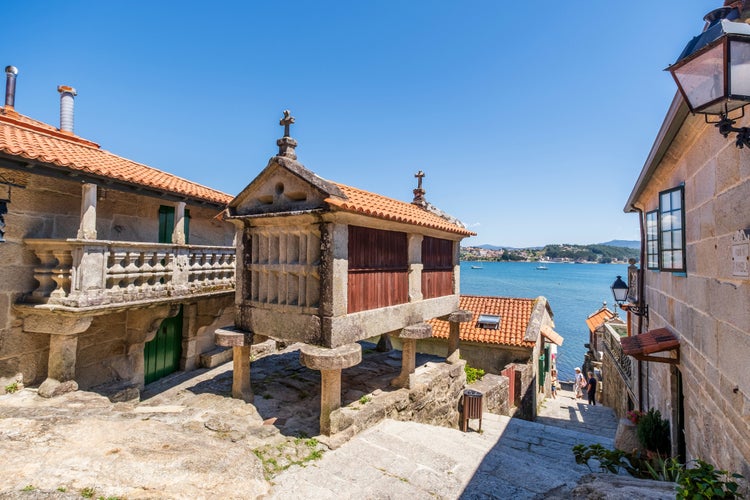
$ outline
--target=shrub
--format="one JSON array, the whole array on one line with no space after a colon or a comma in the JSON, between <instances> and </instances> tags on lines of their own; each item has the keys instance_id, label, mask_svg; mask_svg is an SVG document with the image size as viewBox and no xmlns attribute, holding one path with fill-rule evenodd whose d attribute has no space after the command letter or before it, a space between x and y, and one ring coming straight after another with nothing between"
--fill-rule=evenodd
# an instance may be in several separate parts
<instances>
[{"instance_id":1,"label":"shrub","mask_svg":"<svg viewBox=\"0 0 750 500\"><path fill-rule=\"evenodd\" d=\"M465 366L466 379L468 384L469 384L481 379L485 373L485 371L481 369L470 367L467 362Z\"/></svg>"},{"instance_id":2,"label":"shrub","mask_svg":"<svg viewBox=\"0 0 750 500\"><path fill-rule=\"evenodd\" d=\"M738 492L738 484L731 479L740 479L744 477L739 474L730 474L725 470L718 470L712 465L700 460L696 460L697 467L684 470L678 482L677 493L677 498L727 498L731 499L743 497Z\"/></svg>"},{"instance_id":3,"label":"shrub","mask_svg":"<svg viewBox=\"0 0 750 500\"><path fill-rule=\"evenodd\" d=\"M651 408L648 412L642 415L638 420L636 431L638 439L642 446L647 450L668 456L671 450L669 421L662 418L659 411Z\"/></svg>"},{"instance_id":4,"label":"shrub","mask_svg":"<svg viewBox=\"0 0 750 500\"><path fill-rule=\"evenodd\" d=\"M640 419L644 414L642 411L638 410L631 410L626 413L626 417L629 421L635 425L637 425Z\"/></svg>"}]
</instances>

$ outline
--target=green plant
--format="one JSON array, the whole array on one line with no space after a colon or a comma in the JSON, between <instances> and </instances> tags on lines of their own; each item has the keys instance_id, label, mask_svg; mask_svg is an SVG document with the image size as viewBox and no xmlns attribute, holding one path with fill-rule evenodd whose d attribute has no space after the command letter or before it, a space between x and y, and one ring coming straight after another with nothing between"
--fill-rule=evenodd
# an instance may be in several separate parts
<instances>
[{"instance_id":1,"label":"green plant","mask_svg":"<svg viewBox=\"0 0 750 500\"><path fill-rule=\"evenodd\" d=\"M726 470L721 470L717 469L712 465L700 460L696 460L697 467L684 470L678 482L677 493L677 498L726 498L730 499L743 498L738 492L738 484L731 479L743 479L742 475L734 473L730 475Z\"/></svg>"},{"instance_id":2,"label":"green plant","mask_svg":"<svg viewBox=\"0 0 750 500\"><path fill-rule=\"evenodd\" d=\"M465 366L466 379L469 384L481 379L485 375L485 371L481 369L472 367L467 364Z\"/></svg>"},{"instance_id":3,"label":"green plant","mask_svg":"<svg viewBox=\"0 0 750 500\"><path fill-rule=\"evenodd\" d=\"M30 484L21 489L21 491L26 492L35 491L36 489L36 487Z\"/></svg>"},{"instance_id":4,"label":"green plant","mask_svg":"<svg viewBox=\"0 0 750 500\"><path fill-rule=\"evenodd\" d=\"M16 392L20 389L19 388L18 382L14 382L4 387L5 392L11 394Z\"/></svg>"},{"instance_id":5,"label":"green plant","mask_svg":"<svg viewBox=\"0 0 750 500\"><path fill-rule=\"evenodd\" d=\"M635 477L646 479L651 479L663 481L676 481L684 467L676 459L670 458L665 459L658 456L650 459L637 452L629 453L619 450L610 450L599 444L592 445L577 445L572 448L577 463L586 465L590 471L594 472L589 463L592 459L597 462L600 471L616 474L623 470Z\"/></svg>"},{"instance_id":6,"label":"green plant","mask_svg":"<svg viewBox=\"0 0 750 500\"><path fill-rule=\"evenodd\" d=\"M359 402L362 406L363 405L371 401L372 399L371 397L367 395L363 395L359 400Z\"/></svg>"},{"instance_id":7,"label":"green plant","mask_svg":"<svg viewBox=\"0 0 750 500\"><path fill-rule=\"evenodd\" d=\"M638 440L645 449L661 455L669 456L671 450L669 421L662 418L659 410L652 408L639 418L636 430Z\"/></svg>"},{"instance_id":8,"label":"green plant","mask_svg":"<svg viewBox=\"0 0 750 500\"><path fill-rule=\"evenodd\" d=\"M82 490L81 491L81 496L84 498L90 498L94 497L95 489L91 487L87 487Z\"/></svg>"},{"instance_id":9,"label":"green plant","mask_svg":"<svg viewBox=\"0 0 750 500\"><path fill-rule=\"evenodd\" d=\"M63 492L63 493L67 491L67 488L63 486L61 486L57 488L58 493L59 492Z\"/></svg>"}]
</instances>

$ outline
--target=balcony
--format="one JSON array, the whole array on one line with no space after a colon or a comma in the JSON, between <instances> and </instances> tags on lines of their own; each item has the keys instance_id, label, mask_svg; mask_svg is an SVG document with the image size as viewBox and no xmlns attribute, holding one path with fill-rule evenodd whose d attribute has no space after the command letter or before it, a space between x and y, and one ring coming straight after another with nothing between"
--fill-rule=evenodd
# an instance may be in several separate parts
<instances>
[{"instance_id":1,"label":"balcony","mask_svg":"<svg viewBox=\"0 0 750 500\"><path fill-rule=\"evenodd\" d=\"M112 241L65 239L26 239L24 244L35 253L40 263L34 270L34 277L40 285L26 298L25 303L43 304L73 308L86 308L117 305L122 306L233 291L235 286L235 248L222 246L202 246Z\"/></svg>"}]
</instances>

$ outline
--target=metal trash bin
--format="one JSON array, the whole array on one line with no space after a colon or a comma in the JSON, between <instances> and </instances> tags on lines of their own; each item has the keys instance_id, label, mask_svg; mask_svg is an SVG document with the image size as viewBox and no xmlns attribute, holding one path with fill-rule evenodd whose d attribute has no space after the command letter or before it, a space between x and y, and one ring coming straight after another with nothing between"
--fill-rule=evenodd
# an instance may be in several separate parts
<instances>
[{"instance_id":1,"label":"metal trash bin","mask_svg":"<svg viewBox=\"0 0 750 500\"><path fill-rule=\"evenodd\" d=\"M470 389L466 389L463 394L463 407L462 430L467 433L469 419L479 419L479 431L481 432L482 419L483 393Z\"/></svg>"}]
</instances>

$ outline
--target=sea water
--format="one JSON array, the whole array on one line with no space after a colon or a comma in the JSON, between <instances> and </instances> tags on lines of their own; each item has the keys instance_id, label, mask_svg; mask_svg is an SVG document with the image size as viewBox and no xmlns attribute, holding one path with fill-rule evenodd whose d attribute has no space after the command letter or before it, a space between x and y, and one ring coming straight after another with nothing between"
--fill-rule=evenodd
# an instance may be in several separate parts
<instances>
[{"instance_id":1,"label":"sea water","mask_svg":"<svg viewBox=\"0 0 750 500\"><path fill-rule=\"evenodd\" d=\"M546 270L536 269L541 264L534 262L468 262L461 262L461 279L460 290L462 295L475 295L526 298L547 297L552 311L556 331L564 337L563 346L558 348L557 363L560 380L573 380L575 367L582 364L587 350L583 345L589 342L589 332L585 321L589 315L599 310L604 302L612 309L613 299L610 287L618 275L627 280L627 264L594 264L544 263ZM481 269L472 269L472 266L481 266Z\"/></svg>"}]
</instances>

